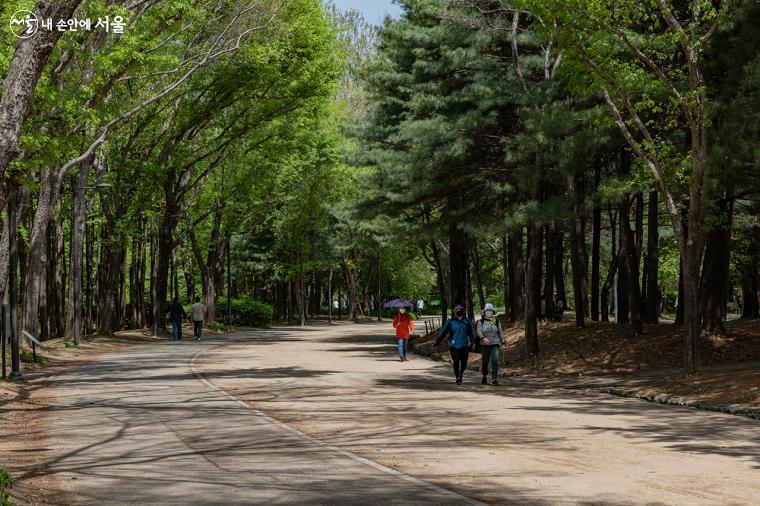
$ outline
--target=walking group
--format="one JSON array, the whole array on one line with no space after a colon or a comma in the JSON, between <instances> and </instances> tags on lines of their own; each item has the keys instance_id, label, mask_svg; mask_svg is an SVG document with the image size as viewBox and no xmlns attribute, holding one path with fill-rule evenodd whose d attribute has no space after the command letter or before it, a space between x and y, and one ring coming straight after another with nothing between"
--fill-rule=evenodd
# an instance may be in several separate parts
<instances>
[{"instance_id":1,"label":"walking group","mask_svg":"<svg viewBox=\"0 0 760 506\"><path fill-rule=\"evenodd\" d=\"M172 325L172 334L173 340L178 341L182 340L182 325L185 319L188 316L183 306L176 296L167 309ZM200 297L195 297L195 302L190 309L190 314L193 325L194 335L194 339L198 341L202 336L202 331L203 325L206 315L206 306L200 302Z\"/></svg>"},{"instance_id":2,"label":"walking group","mask_svg":"<svg viewBox=\"0 0 760 506\"><path fill-rule=\"evenodd\" d=\"M437 347L446 337L451 357L456 383L461 384L471 351L481 352L481 362L482 384L488 384L489 366L491 377L491 385L498 385L499 359L501 347L505 344L501 324L491 303L487 303L481 312L481 318L474 323L465 315L465 308L460 304L454 305L452 318L447 319L440 331L435 343ZM398 311L393 320L393 326L396 331L400 361L408 361L407 353L410 336L414 329L414 323L407 311L406 307L398 307Z\"/></svg>"}]
</instances>

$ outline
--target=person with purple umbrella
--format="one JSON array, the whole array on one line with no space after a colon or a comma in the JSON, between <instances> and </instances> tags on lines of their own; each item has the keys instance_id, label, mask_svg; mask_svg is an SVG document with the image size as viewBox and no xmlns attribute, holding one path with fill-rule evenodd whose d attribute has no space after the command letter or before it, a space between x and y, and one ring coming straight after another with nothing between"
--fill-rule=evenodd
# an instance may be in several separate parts
<instances>
[{"instance_id":1,"label":"person with purple umbrella","mask_svg":"<svg viewBox=\"0 0 760 506\"><path fill-rule=\"evenodd\" d=\"M407 361L408 342L411 334L414 330L414 326L413 321L407 312L405 307L398 307L398 312L393 319L393 327L395 328L398 345L398 349L400 357L400 361Z\"/></svg>"}]
</instances>

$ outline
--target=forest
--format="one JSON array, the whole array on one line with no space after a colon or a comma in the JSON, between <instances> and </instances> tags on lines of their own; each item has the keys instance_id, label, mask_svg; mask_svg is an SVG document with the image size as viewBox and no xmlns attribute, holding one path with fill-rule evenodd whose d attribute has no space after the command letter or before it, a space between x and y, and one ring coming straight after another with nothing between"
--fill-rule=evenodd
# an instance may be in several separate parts
<instances>
[{"instance_id":1,"label":"forest","mask_svg":"<svg viewBox=\"0 0 760 506\"><path fill-rule=\"evenodd\" d=\"M473 319L487 301L499 307L504 321L523 329L527 354L540 353L540 321L554 318L560 300L572 325L581 329L591 321L614 322L635 338L656 325L675 325L683 337L683 368L689 375L701 370L700 342L705 334L725 334L727 319L760 317L760 179L758 175L760 123L760 5L757 1L591 0L399 0L404 14L378 27L320 0L4 0L0 7L0 210L0 298L17 308L18 327L44 340L63 336L75 345L88 336L139 328L164 336L168 303L175 297L187 305L200 295L211 327L283 321L304 325L312 319L377 317L382 302L392 297L426 300L428 310L446 318L454 304L464 304ZM6 28L20 9L31 9L44 19L123 18L123 31L43 29L27 39Z\"/></svg>"}]
</instances>

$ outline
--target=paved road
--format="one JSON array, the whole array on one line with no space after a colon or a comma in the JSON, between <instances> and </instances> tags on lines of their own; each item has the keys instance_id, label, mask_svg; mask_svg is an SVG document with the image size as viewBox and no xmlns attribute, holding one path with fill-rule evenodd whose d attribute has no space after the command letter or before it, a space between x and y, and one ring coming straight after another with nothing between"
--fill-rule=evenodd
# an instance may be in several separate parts
<instances>
[{"instance_id":1,"label":"paved road","mask_svg":"<svg viewBox=\"0 0 760 506\"><path fill-rule=\"evenodd\" d=\"M419 358L399 364L387 339L388 323L247 332L208 341L146 345L115 352L54 380L57 398L50 422L59 435L49 446L55 450L44 471L59 476L69 492L83 504L265 504L301 503L434 504L501 503L541 504L574 503L757 504L760 493L760 425L754 420L584 393L539 389L520 379L505 380L501 387L482 386L474 375L466 377L464 386L455 385L446 365Z\"/></svg>"}]
</instances>

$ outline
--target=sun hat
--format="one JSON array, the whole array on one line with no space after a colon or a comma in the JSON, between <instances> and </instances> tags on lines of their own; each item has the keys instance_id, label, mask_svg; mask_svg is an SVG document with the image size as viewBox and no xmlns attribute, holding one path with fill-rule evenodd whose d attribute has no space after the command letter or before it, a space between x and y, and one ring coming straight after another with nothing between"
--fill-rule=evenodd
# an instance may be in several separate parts
<instances>
[{"instance_id":1,"label":"sun hat","mask_svg":"<svg viewBox=\"0 0 760 506\"><path fill-rule=\"evenodd\" d=\"M485 311L490 310L494 312L494 316L496 313L496 311L492 303L486 303L484 307L481 312L481 314L485 314Z\"/></svg>"}]
</instances>

